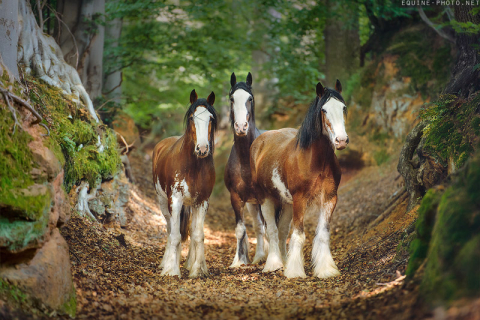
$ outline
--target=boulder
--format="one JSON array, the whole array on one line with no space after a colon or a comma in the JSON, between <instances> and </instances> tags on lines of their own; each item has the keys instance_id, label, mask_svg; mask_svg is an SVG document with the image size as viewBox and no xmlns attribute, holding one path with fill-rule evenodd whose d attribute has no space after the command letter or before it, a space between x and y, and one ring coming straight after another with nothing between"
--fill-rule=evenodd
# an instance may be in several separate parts
<instances>
[{"instance_id":1,"label":"boulder","mask_svg":"<svg viewBox=\"0 0 480 320\"><path fill-rule=\"evenodd\" d=\"M34 299L52 309L70 313L75 306L75 291L72 280L70 268L69 251L67 243L60 234L56 227L52 232L49 239L35 254L31 260L14 265L5 266L0 265L0 278L17 287Z\"/></svg>"}]
</instances>

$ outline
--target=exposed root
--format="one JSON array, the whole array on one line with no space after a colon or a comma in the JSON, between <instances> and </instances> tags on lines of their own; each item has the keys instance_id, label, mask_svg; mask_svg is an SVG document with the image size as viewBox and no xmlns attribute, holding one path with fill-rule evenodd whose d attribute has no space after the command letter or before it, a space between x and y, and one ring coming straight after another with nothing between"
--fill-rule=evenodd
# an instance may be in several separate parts
<instances>
[{"instance_id":1,"label":"exposed root","mask_svg":"<svg viewBox=\"0 0 480 320\"><path fill-rule=\"evenodd\" d=\"M19 11L21 30L20 35L19 46L18 61L25 66L25 73L29 74L33 72L41 79L50 85L61 88L65 94L72 94L78 98L74 100L79 103L79 98L83 101L93 119L98 123L99 121L94 109L93 104L81 81L77 70L65 62L61 49L55 41L54 38L44 34L37 24L35 18L27 1L23 0L19 4Z\"/></svg>"},{"instance_id":2,"label":"exposed root","mask_svg":"<svg viewBox=\"0 0 480 320\"><path fill-rule=\"evenodd\" d=\"M14 119L13 136L15 133L16 127L17 125L21 128L23 129L19 122L18 122L16 114L16 110L13 107L10 102L10 99L8 93L5 91L1 91L9 109L11 112Z\"/></svg>"},{"instance_id":3,"label":"exposed root","mask_svg":"<svg viewBox=\"0 0 480 320\"><path fill-rule=\"evenodd\" d=\"M89 195L88 193L89 183L84 181L83 181L78 188L77 191L79 193L77 206L76 207L77 211L81 216L85 216L85 215L89 216L92 220L97 221L98 221L94 215L91 212L88 205L88 201L96 197L97 188L92 189Z\"/></svg>"},{"instance_id":4,"label":"exposed root","mask_svg":"<svg viewBox=\"0 0 480 320\"><path fill-rule=\"evenodd\" d=\"M45 124L41 123L39 125L44 127L47 131L47 134L46 135L44 134L41 135L43 136L50 136L50 133L49 129Z\"/></svg>"}]
</instances>

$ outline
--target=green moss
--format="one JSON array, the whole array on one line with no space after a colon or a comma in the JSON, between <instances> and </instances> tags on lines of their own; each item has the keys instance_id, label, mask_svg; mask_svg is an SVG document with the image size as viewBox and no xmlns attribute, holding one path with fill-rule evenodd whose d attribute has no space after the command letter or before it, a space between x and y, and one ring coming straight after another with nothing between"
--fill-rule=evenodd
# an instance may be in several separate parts
<instances>
[{"instance_id":1,"label":"green moss","mask_svg":"<svg viewBox=\"0 0 480 320\"><path fill-rule=\"evenodd\" d=\"M442 196L437 211L436 218L428 251L424 277L421 284L421 293L429 302L451 301L465 296L470 297L480 295L480 275L477 270L480 263L480 204L478 186L480 182L480 151L475 156L459 174L452 185L448 188Z\"/></svg>"},{"instance_id":2,"label":"green moss","mask_svg":"<svg viewBox=\"0 0 480 320\"><path fill-rule=\"evenodd\" d=\"M61 312L64 312L73 318L76 316L76 309L77 305L75 289L73 288L71 293L70 295L70 299L66 302L64 303L60 309Z\"/></svg>"},{"instance_id":3,"label":"green moss","mask_svg":"<svg viewBox=\"0 0 480 320\"><path fill-rule=\"evenodd\" d=\"M17 304L25 304L28 298L28 296L18 288L17 287L10 284L2 279L0 279L0 298L2 298L8 301L10 301Z\"/></svg>"},{"instance_id":4,"label":"green moss","mask_svg":"<svg viewBox=\"0 0 480 320\"><path fill-rule=\"evenodd\" d=\"M31 90L30 98L39 108L44 117L51 121L46 122L50 129L51 137L50 145L55 155L62 153L62 160L65 167L65 175L64 184L67 192L81 180L87 180L91 186L95 186L100 180L110 178L121 169L121 161L117 149L116 136L114 132L103 124L98 124L93 121L86 110L79 108L71 101L65 98L57 88L53 88L40 81L29 79L29 81L35 84L34 90ZM100 153L96 144L99 135L105 150Z\"/></svg>"},{"instance_id":5,"label":"green moss","mask_svg":"<svg viewBox=\"0 0 480 320\"><path fill-rule=\"evenodd\" d=\"M418 210L418 217L415 224L416 238L410 243L410 257L406 272L407 276L412 276L424 260L426 257L433 227L435 220L436 211L439 203L442 192L436 189L429 189L422 200L420 208Z\"/></svg>"},{"instance_id":6,"label":"green moss","mask_svg":"<svg viewBox=\"0 0 480 320\"><path fill-rule=\"evenodd\" d=\"M474 150L474 145L478 139L478 135L480 131L480 116L476 113L476 109L480 101L480 94L468 101L463 101L452 95L443 95L436 101L426 105L420 112L420 117L429 123L424 130L425 142L424 149L435 157L442 165L446 167L451 159L457 168L462 167Z\"/></svg>"}]
</instances>

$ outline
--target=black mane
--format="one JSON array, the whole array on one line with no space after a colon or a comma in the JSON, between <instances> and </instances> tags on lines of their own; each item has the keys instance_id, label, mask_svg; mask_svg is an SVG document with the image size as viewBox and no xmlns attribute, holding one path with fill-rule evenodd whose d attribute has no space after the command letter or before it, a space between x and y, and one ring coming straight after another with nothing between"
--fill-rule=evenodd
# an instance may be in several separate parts
<instances>
[{"instance_id":1,"label":"black mane","mask_svg":"<svg viewBox=\"0 0 480 320\"><path fill-rule=\"evenodd\" d=\"M235 91L239 89L243 89L251 95L253 99L252 104L251 117L252 121L255 121L255 99L253 94L252 87L246 84L246 82L238 82L230 89L229 96L231 98ZM230 119L232 130L234 127L234 117L233 112L230 112Z\"/></svg>"},{"instance_id":2,"label":"black mane","mask_svg":"<svg viewBox=\"0 0 480 320\"><path fill-rule=\"evenodd\" d=\"M206 108L212 115L213 117L211 121L211 125L212 127L210 140L212 153L213 155L214 145L214 134L216 133L217 129L217 115L216 111L213 106L208 103L207 99L201 98L195 101L188 109L184 117L184 125L187 131L190 126L190 121L192 121L190 118L194 113L197 107L202 106Z\"/></svg>"},{"instance_id":3,"label":"black mane","mask_svg":"<svg viewBox=\"0 0 480 320\"><path fill-rule=\"evenodd\" d=\"M301 147L303 149L309 148L315 140L316 141L323 133L323 126L321 113L322 108L329 99L333 98L338 100L346 104L341 94L334 90L329 88L325 88L325 94L320 98L317 96L310 106L306 116L298 132L297 137L297 141L296 145Z\"/></svg>"}]
</instances>

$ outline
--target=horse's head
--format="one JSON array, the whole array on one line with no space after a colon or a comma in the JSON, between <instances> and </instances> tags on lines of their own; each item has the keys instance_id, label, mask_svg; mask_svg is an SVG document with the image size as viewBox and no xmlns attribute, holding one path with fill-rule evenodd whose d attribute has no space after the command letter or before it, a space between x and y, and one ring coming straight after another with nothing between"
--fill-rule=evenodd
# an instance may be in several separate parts
<instances>
[{"instance_id":1,"label":"horse's head","mask_svg":"<svg viewBox=\"0 0 480 320\"><path fill-rule=\"evenodd\" d=\"M341 83L338 79L335 86L335 90L324 88L320 82L316 85L316 92L319 99L318 108L321 108L321 112L320 116L323 134L327 136L336 149L341 150L345 148L349 142L349 139L345 127L345 121L347 110L344 99L341 95L342 89Z\"/></svg>"},{"instance_id":2,"label":"horse's head","mask_svg":"<svg viewBox=\"0 0 480 320\"><path fill-rule=\"evenodd\" d=\"M251 86L252 84L252 76L249 71L245 82L236 83L236 77L233 72L231 76L231 89L229 94L230 98L231 106L230 118L232 127L236 136L246 136L249 130L250 124L254 122L254 99Z\"/></svg>"},{"instance_id":3,"label":"horse's head","mask_svg":"<svg viewBox=\"0 0 480 320\"><path fill-rule=\"evenodd\" d=\"M185 116L185 120L187 128L186 134L189 134L194 144L194 152L198 158L202 158L206 157L210 154L213 154L214 144L214 135L217 125L217 116L213 105L215 100L215 96L214 92L211 92L207 99L198 99L197 93L193 89L190 96L190 102L191 104Z\"/></svg>"}]
</instances>

